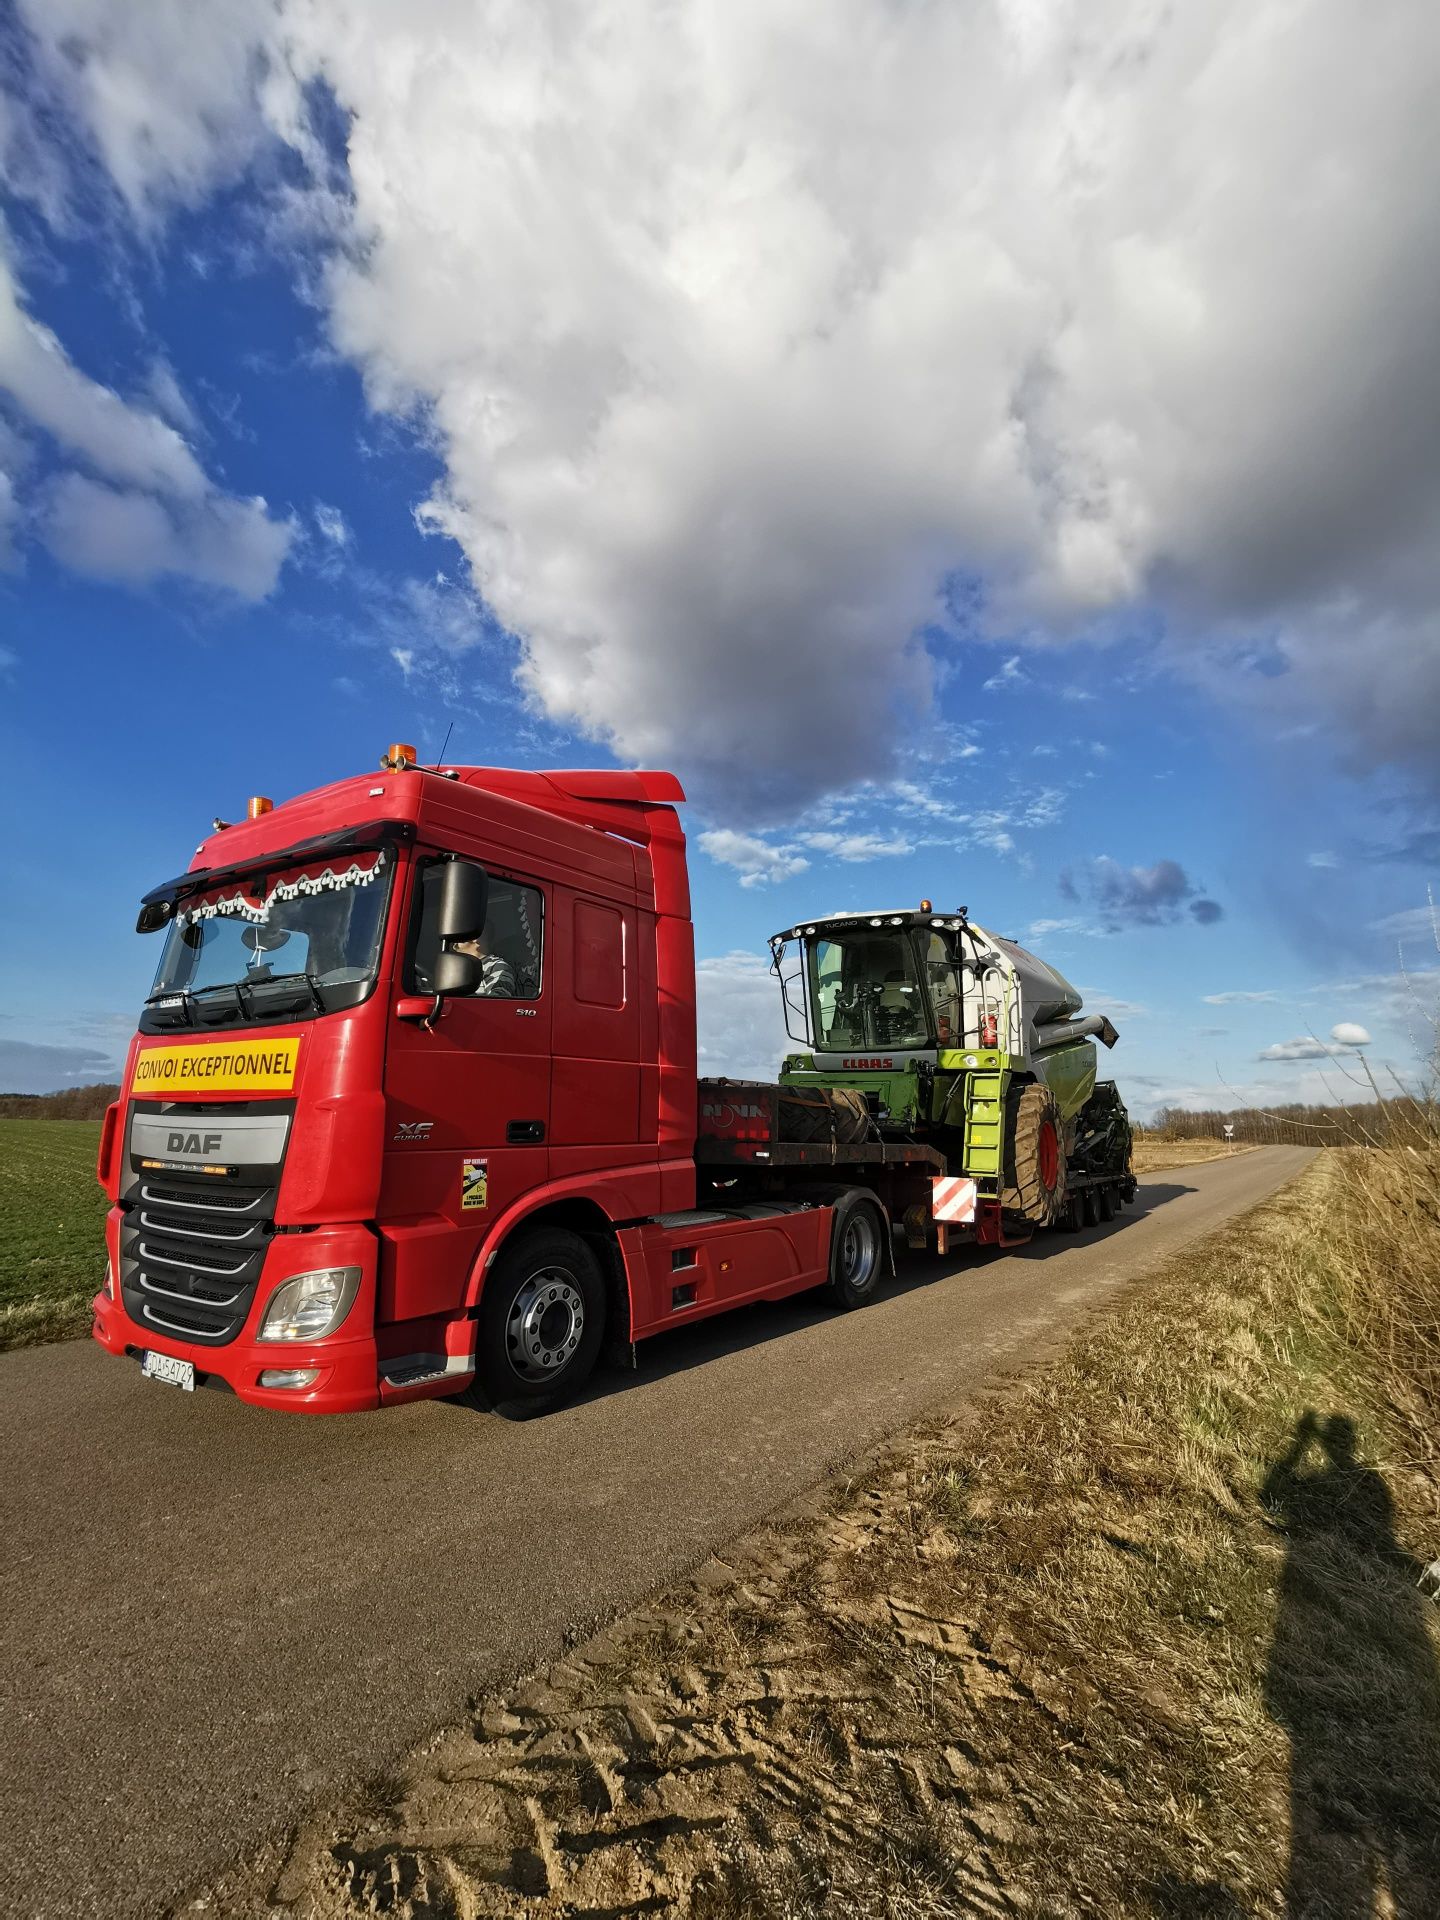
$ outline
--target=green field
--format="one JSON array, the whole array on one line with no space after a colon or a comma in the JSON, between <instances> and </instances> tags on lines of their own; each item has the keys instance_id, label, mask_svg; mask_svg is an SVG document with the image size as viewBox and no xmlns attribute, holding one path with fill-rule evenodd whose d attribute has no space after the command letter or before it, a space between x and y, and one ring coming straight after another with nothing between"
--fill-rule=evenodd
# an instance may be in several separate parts
<instances>
[{"instance_id":1,"label":"green field","mask_svg":"<svg viewBox=\"0 0 1440 1920\"><path fill-rule=\"evenodd\" d=\"M107 1202L94 1176L100 1124L91 1121L0 1119L0 1349L82 1334L89 1325L89 1304L104 1277L103 1222Z\"/></svg>"}]
</instances>

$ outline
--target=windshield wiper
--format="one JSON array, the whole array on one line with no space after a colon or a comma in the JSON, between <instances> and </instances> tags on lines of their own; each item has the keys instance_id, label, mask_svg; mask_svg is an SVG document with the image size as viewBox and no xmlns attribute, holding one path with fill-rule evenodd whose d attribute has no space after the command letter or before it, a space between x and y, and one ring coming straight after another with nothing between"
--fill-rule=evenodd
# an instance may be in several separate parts
<instances>
[{"instance_id":1,"label":"windshield wiper","mask_svg":"<svg viewBox=\"0 0 1440 1920\"><path fill-rule=\"evenodd\" d=\"M308 989L316 1011L323 1013L327 1011L327 1006L314 976L306 970L268 976L265 980L254 980L240 983L248 1005L254 1011L254 996L273 986L289 986L302 981Z\"/></svg>"}]
</instances>

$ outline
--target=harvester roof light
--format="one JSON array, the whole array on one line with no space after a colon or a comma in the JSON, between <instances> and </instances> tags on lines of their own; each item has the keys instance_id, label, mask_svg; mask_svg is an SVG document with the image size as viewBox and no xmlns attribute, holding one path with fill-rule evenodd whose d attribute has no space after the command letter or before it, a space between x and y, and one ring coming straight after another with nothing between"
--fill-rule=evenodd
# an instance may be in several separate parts
<instances>
[{"instance_id":1,"label":"harvester roof light","mask_svg":"<svg viewBox=\"0 0 1440 1920\"><path fill-rule=\"evenodd\" d=\"M903 916L894 916L889 923L893 926L899 926L903 924Z\"/></svg>"},{"instance_id":2,"label":"harvester roof light","mask_svg":"<svg viewBox=\"0 0 1440 1920\"><path fill-rule=\"evenodd\" d=\"M939 918L933 918L931 922L932 927L939 929L945 926L944 920Z\"/></svg>"},{"instance_id":3,"label":"harvester roof light","mask_svg":"<svg viewBox=\"0 0 1440 1920\"><path fill-rule=\"evenodd\" d=\"M927 899L922 899L920 906L920 912L929 914L932 910L932 902Z\"/></svg>"},{"instance_id":4,"label":"harvester roof light","mask_svg":"<svg viewBox=\"0 0 1440 1920\"><path fill-rule=\"evenodd\" d=\"M876 917L870 920L869 924L873 927L879 927L883 925L883 919Z\"/></svg>"}]
</instances>

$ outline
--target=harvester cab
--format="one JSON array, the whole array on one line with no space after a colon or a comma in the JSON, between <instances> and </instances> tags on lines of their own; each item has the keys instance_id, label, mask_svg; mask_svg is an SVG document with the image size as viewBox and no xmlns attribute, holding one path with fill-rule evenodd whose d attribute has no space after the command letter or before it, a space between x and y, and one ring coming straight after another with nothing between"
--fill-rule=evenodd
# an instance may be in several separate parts
<instances>
[{"instance_id":1,"label":"harvester cab","mask_svg":"<svg viewBox=\"0 0 1440 1920\"><path fill-rule=\"evenodd\" d=\"M975 924L963 908L939 913L925 900L916 908L827 915L780 931L770 941L773 969L781 984L788 1033L804 1050L787 1055L780 1079L793 1086L850 1087L860 1092L881 1134L939 1145L953 1171L975 1177L979 1190L1038 1223L1055 1219L1065 1202L1065 1165L1081 1132L1081 1117L1096 1091L1096 1040L1110 1048L1119 1036L1106 1015L1083 1015L1081 996L1059 973L1022 947ZM1038 1197L1025 1191L1024 1171L1033 1163L1045 1173Z\"/></svg>"}]
</instances>

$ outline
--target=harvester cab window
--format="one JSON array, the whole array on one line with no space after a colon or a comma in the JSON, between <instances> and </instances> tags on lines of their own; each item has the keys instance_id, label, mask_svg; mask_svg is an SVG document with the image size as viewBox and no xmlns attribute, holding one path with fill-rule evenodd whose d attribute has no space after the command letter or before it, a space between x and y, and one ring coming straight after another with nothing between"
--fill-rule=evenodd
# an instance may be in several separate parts
<instances>
[{"instance_id":1,"label":"harvester cab window","mask_svg":"<svg viewBox=\"0 0 1440 1920\"><path fill-rule=\"evenodd\" d=\"M908 935L901 930L883 932L858 928L821 936L810 942L811 995L816 1027L815 1044L822 1050L882 1047L922 1047L929 1044L925 1004Z\"/></svg>"},{"instance_id":2,"label":"harvester cab window","mask_svg":"<svg viewBox=\"0 0 1440 1920\"><path fill-rule=\"evenodd\" d=\"M925 973L934 1022L936 1040L941 1047L963 1045L965 1033L964 1001L960 972L950 940L944 933L932 930L925 940Z\"/></svg>"}]
</instances>

